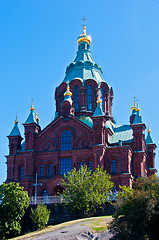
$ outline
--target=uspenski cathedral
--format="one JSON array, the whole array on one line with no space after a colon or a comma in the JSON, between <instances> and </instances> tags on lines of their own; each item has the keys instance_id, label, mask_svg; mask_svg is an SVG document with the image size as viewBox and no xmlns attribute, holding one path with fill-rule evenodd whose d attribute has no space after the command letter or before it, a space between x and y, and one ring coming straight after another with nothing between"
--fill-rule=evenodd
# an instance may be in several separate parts
<instances>
[{"instance_id":1,"label":"uspenski cathedral","mask_svg":"<svg viewBox=\"0 0 159 240\"><path fill-rule=\"evenodd\" d=\"M43 129L41 129L37 115L32 104L29 115L23 124L24 128L24 140L22 137L18 127L18 122L16 118L14 127L8 136L9 142L9 155L6 156L7 160L7 178L6 183L14 181L20 183L29 194L30 197L34 195L36 175L39 183L37 195L41 196L45 195L52 196L57 194L57 191L61 190L60 182L62 177L73 168L79 169L83 165L87 165L90 170L94 171L98 165L103 167L110 175L117 188L120 185L132 186L132 182L137 178L143 176L150 176L156 173L155 164L155 151L156 145L152 139L149 127L145 135L146 124L142 122L139 108L135 101L133 106L129 124L123 125L117 125L114 120L112 111L113 97L113 88L104 80L101 67L94 61L90 49L91 41L91 37L86 34L86 27L84 24L83 33L77 38L78 46L77 54L74 61L67 67L64 80L56 87L55 94L56 108L55 117L53 121Z\"/></svg>"}]
</instances>

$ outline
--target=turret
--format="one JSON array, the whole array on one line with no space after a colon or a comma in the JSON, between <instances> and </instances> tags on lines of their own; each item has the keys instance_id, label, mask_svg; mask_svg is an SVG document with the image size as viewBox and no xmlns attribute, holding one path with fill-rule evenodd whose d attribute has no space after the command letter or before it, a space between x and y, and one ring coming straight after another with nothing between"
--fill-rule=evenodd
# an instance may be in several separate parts
<instances>
[{"instance_id":1,"label":"turret","mask_svg":"<svg viewBox=\"0 0 159 240\"><path fill-rule=\"evenodd\" d=\"M131 108L132 112L131 116L130 117L130 124L132 124L137 113L137 108L138 110L136 103L136 101L134 101L134 106Z\"/></svg>"},{"instance_id":2,"label":"turret","mask_svg":"<svg viewBox=\"0 0 159 240\"><path fill-rule=\"evenodd\" d=\"M33 150L35 146L35 142L37 134L39 133L41 129L39 125L39 118L38 120L37 115L38 114L34 115L34 110L33 103L30 109L30 113L26 121L23 125L25 129L25 150Z\"/></svg>"},{"instance_id":3,"label":"turret","mask_svg":"<svg viewBox=\"0 0 159 240\"><path fill-rule=\"evenodd\" d=\"M74 115L74 109L72 103L73 105L72 97L71 99L72 93L70 91L69 84L68 84L66 92L64 94L64 99L61 105L61 113L64 117L68 117L69 113L70 114Z\"/></svg>"},{"instance_id":4,"label":"turret","mask_svg":"<svg viewBox=\"0 0 159 240\"><path fill-rule=\"evenodd\" d=\"M105 119L106 117L102 109L102 107L101 102L102 104L100 97L100 93L98 93L97 107L96 108L94 113L92 117L91 117L93 121L93 127L95 139L95 144L104 144L105 142L105 129L106 119Z\"/></svg>"},{"instance_id":5,"label":"turret","mask_svg":"<svg viewBox=\"0 0 159 240\"><path fill-rule=\"evenodd\" d=\"M134 111L136 112L134 119L131 124L131 127L133 131L134 143L134 150L137 151L144 151L146 150L145 139L145 129L146 127L144 123L142 123L142 118L140 114L139 115L140 110L141 109L137 106L135 110Z\"/></svg>"},{"instance_id":6,"label":"turret","mask_svg":"<svg viewBox=\"0 0 159 240\"><path fill-rule=\"evenodd\" d=\"M153 141L151 135L151 131L149 127L148 125L148 127L146 140L147 150L147 164L148 172L148 176L155 174L157 172L155 168L155 153L156 145Z\"/></svg>"},{"instance_id":7,"label":"turret","mask_svg":"<svg viewBox=\"0 0 159 240\"><path fill-rule=\"evenodd\" d=\"M19 149L20 151L21 146L21 142L23 138L22 139L18 126L17 116L16 119L14 122L15 124L12 130L8 136L7 136L9 140L9 154L16 154Z\"/></svg>"}]
</instances>

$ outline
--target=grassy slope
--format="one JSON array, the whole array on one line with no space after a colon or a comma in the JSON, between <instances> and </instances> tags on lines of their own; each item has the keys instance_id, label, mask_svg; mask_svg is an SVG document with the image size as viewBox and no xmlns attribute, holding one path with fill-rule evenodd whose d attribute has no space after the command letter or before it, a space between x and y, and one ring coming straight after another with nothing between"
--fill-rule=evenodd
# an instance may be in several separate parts
<instances>
[{"instance_id":1,"label":"grassy slope","mask_svg":"<svg viewBox=\"0 0 159 240\"><path fill-rule=\"evenodd\" d=\"M19 237L13 238L11 239L18 240L22 240L29 237L34 237L42 234L45 233L53 231L64 228L71 225L81 222L81 223L87 221L89 222L83 225L87 225L92 231L96 232L103 231L107 230L107 227L110 222L112 219L112 217L110 216L103 216L101 217L96 217L80 219L72 221L67 222L53 226L49 226L44 229L40 231L35 231L31 233L29 233Z\"/></svg>"}]
</instances>

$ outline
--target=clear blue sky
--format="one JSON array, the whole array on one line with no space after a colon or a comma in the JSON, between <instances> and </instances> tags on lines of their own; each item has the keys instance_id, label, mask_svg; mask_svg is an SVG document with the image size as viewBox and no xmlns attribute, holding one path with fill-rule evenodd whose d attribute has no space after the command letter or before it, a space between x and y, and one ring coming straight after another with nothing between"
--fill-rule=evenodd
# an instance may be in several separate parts
<instances>
[{"instance_id":1,"label":"clear blue sky","mask_svg":"<svg viewBox=\"0 0 159 240\"><path fill-rule=\"evenodd\" d=\"M53 119L55 110L55 104L54 97L55 87L63 81L66 68L69 63L74 60L77 49L77 44L76 39L82 32L82 22L80 19L84 16L88 17L87 24L87 32L92 38L91 50L94 59L102 68L106 82L114 88L114 96L113 113L116 120L117 124L128 124L134 95L139 100L140 112L146 125L149 123L152 131L151 135L156 144L159 146L159 38L159 0L79 0L81 1L71 0L0 0L0 102L1 106L0 129L0 183L6 180L6 170L5 157L8 153L8 140L6 137L14 127L15 113L18 112L19 127L22 135L25 133L22 125L25 121L30 111L31 99L34 98L34 105L38 110L38 115L42 129ZM159 151L157 148L156 162L156 166L159 171Z\"/></svg>"}]
</instances>

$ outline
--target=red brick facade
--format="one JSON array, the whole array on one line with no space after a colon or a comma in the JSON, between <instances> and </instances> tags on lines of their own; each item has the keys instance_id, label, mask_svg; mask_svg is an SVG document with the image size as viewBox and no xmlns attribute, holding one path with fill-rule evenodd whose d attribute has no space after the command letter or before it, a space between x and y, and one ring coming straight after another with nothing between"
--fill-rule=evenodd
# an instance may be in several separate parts
<instances>
[{"instance_id":1,"label":"red brick facade","mask_svg":"<svg viewBox=\"0 0 159 240\"><path fill-rule=\"evenodd\" d=\"M112 110L113 92L112 88L104 81L100 67L90 58L90 44L84 40L79 43L79 47L75 61L69 65L66 71L66 79L57 87L55 92L56 108L55 119L47 126L42 131L39 125L38 120L34 115L34 110L32 106L28 120L24 123L25 137L23 143L18 128L16 120L14 128L8 137L9 139L9 154L7 157L7 182L13 181L18 182L25 187L31 197L34 195L34 187L36 172L38 176L38 182L43 184L38 187L38 195L43 195L44 189L50 195L55 195L57 190L61 190L60 182L64 172L74 167L79 169L81 164L85 164L94 171L98 165L103 167L111 176L116 186L121 185L131 186L134 179L141 176L148 176L156 173L155 164L155 151L156 145L152 142L146 142L145 137L145 124L143 123L139 114L139 110L135 105L128 125L118 126L114 123ZM80 70L83 75L83 78L77 76ZM85 73L89 74L92 73L92 78L86 77ZM87 60L84 58L87 54ZM67 76L70 78L68 82ZM83 57L83 60L78 58Z\"/></svg>"}]
</instances>

